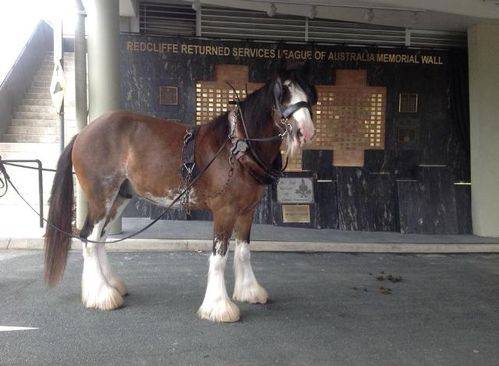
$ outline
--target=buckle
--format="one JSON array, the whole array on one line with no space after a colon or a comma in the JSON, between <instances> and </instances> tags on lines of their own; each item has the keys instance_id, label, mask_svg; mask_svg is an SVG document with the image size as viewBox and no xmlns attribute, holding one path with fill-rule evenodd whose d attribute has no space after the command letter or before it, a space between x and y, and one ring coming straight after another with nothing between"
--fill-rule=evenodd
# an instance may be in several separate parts
<instances>
[{"instance_id":1,"label":"buckle","mask_svg":"<svg viewBox=\"0 0 499 366\"><path fill-rule=\"evenodd\" d=\"M231 155L236 155L240 153L245 153L248 148L249 147L247 142L245 140L239 139L235 141L231 149Z\"/></svg>"},{"instance_id":2,"label":"buckle","mask_svg":"<svg viewBox=\"0 0 499 366\"><path fill-rule=\"evenodd\" d=\"M184 144L186 144L193 136L193 131L190 127L189 129L187 129L185 134L184 137Z\"/></svg>"},{"instance_id":3,"label":"buckle","mask_svg":"<svg viewBox=\"0 0 499 366\"><path fill-rule=\"evenodd\" d=\"M193 171L195 167L195 163L184 163L183 166L188 176L192 176Z\"/></svg>"}]
</instances>

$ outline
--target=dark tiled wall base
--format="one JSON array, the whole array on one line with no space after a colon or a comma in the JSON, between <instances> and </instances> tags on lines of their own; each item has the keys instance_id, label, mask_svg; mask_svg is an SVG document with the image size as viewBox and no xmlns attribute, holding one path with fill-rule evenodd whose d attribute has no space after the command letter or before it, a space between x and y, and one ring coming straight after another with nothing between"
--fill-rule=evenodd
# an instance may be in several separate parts
<instances>
[{"instance_id":1,"label":"dark tiled wall base","mask_svg":"<svg viewBox=\"0 0 499 366\"><path fill-rule=\"evenodd\" d=\"M418 181L406 181L402 180L398 181L398 195L400 218L401 233L449 234L458 234L458 224L456 208L456 200L454 188L451 175L449 171L446 167L420 167L418 173Z\"/></svg>"},{"instance_id":2,"label":"dark tiled wall base","mask_svg":"<svg viewBox=\"0 0 499 366\"><path fill-rule=\"evenodd\" d=\"M456 210L457 214L458 230L459 234L472 234L473 232L472 226L471 203L471 185L458 185L454 185L456 201Z\"/></svg>"}]
</instances>

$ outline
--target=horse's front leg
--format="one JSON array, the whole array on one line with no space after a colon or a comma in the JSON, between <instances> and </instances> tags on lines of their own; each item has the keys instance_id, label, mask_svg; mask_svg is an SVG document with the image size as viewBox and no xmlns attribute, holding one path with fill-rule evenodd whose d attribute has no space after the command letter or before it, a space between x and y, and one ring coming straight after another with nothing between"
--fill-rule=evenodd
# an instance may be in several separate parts
<instances>
[{"instance_id":1,"label":"horse's front leg","mask_svg":"<svg viewBox=\"0 0 499 366\"><path fill-rule=\"evenodd\" d=\"M234 322L239 320L240 313L238 308L230 299L227 294L224 276L225 269L228 253L229 241L232 233L234 222L234 215L224 215L222 216L214 214L214 230L213 249L209 261L209 268L207 286L204 300L198 311L198 315L200 318L218 322Z\"/></svg>"},{"instance_id":2,"label":"horse's front leg","mask_svg":"<svg viewBox=\"0 0 499 366\"><path fill-rule=\"evenodd\" d=\"M236 246L234 252L234 261L235 283L233 299L237 301L253 303L259 303L263 304L267 302L268 298L267 291L257 282L251 265L250 256L250 248L249 244L251 227L253 219L253 210L251 213L238 217L235 225L236 237Z\"/></svg>"}]
</instances>

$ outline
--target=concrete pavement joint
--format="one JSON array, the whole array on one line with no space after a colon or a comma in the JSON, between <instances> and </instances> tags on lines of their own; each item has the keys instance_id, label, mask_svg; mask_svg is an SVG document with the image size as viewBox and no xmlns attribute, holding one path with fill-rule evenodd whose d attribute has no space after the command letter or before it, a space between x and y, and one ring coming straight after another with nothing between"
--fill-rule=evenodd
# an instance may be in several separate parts
<instances>
[{"instance_id":1,"label":"concrete pavement joint","mask_svg":"<svg viewBox=\"0 0 499 366\"><path fill-rule=\"evenodd\" d=\"M250 248L254 251L289 252L345 252L368 253L499 253L499 239L497 243L461 243L457 244L447 243L377 243L307 242L259 241L253 241ZM167 251L172 252L195 251L211 251L212 240L172 239L131 239L117 244L108 244L107 249L111 252L142 252ZM24 239L14 238L0 240L0 249L13 250L43 250L43 239ZM80 243L77 239L72 241L72 250L80 250Z\"/></svg>"}]
</instances>

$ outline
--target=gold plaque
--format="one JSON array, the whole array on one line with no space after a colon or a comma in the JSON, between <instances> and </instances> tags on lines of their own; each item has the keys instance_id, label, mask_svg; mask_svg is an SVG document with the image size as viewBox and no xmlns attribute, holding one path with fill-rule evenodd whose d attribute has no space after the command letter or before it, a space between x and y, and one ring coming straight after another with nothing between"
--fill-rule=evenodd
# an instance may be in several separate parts
<instances>
[{"instance_id":1,"label":"gold plaque","mask_svg":"<svg viewBox=\"0 0 499 366\"><path fill-rule=\"evenodd\" d=\"M282 205L282 211L283 223L310 223L311 219L310 218L310 205Z\"/></svg>"},{"instance_id":2,"label":"gold plaque","mask_svg":"<svg viewBox=\"0 0 499 366\"><path fill-rule=\"evenodd\" d=\"M303 148L308 149L333 150L333 166L355 166L362 167L364 163L364 150L384 150L386 97L386 87L378 86L369 86L367 82L367 70L336 70L336 85L320 85L316 86L318 93L318 100L315 108L315 125L316 131L314 140Z\"/></svg>"}]
</instances>

